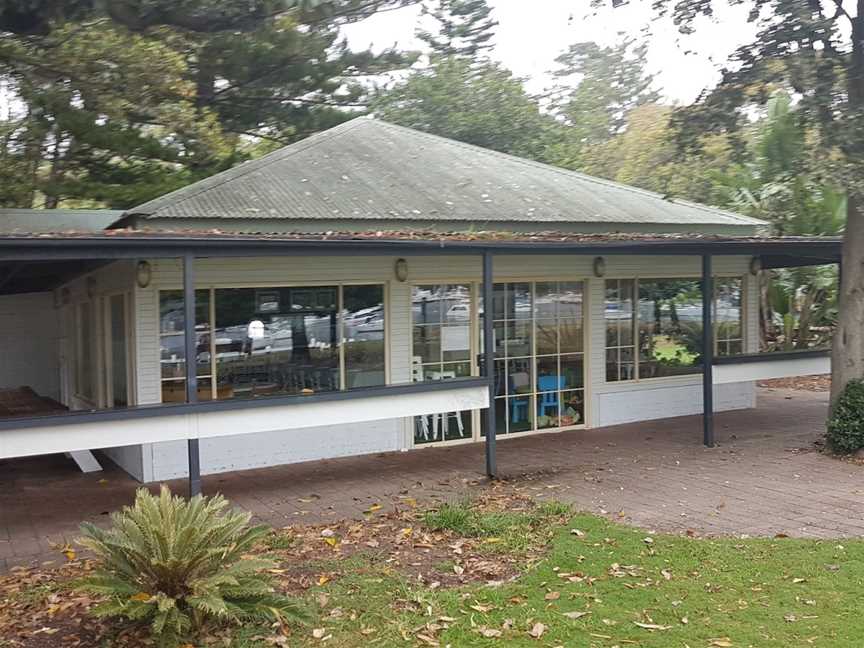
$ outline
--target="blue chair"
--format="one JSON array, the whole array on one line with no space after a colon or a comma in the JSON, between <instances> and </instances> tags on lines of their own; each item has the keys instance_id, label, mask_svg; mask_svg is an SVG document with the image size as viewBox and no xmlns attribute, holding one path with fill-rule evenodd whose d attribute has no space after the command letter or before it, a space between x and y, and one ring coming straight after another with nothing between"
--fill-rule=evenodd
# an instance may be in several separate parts
<instances>
[{"instance_id":1,"label":"blue chair","mask_svg":"<svg viewBox=\"0 0 864 648\"><path fill-rule=\"evenodd\" d=\"M516 423L528 420L529 397L526 396L522 397L512 397L509 399L510 407L510 423ZM512 376L508 376L509 394L514 394L516 391L516 386Z\"/></svg>"},{"instance_id":2,"label":"blue chair","mask_svg":"<svg viewBox=\"0 0 864 648\"><path fill-rule=\"evenodd\" d=\"M522 421L526 421L528 418L529 397L526 396L522 397L515 397L510 399L511 410L510 417L510 423L518 423Z\"/></svg>"},{"instance_id":3,"label":"blue chair","mask_svg":"<svg viewBox=\"0 0 864 648\"><path fill-rule=\"evenodd\" d=\"M558 392L564 385L564 376L540 376L538 379L538 392L547 392L538 394L538 415L545 416L548 409L553 409L552 415L557 417L558 413L559 398Z\"/></svg>"}]
</instances>

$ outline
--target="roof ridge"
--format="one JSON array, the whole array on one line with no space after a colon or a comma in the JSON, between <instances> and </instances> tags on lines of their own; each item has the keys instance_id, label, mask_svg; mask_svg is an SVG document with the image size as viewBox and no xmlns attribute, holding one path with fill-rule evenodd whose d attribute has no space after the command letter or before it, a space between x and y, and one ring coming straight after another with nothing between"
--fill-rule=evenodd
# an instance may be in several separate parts
<instances>
[{"instance_id":1,"label":"roof ridge","mask_svg":"<svg viewBox=\"0 0 864 648\"><path fill-rule=\"evenodd\" d=\"M167 200L172 196L198 185L198 190L189 192L176 200L175 205L180 204L201 194L243 177L248 174L311 148L323 142L339 136L371 120L364 116L359 116L341 123L333 127L317 133L297 142L279 148L259 158L247 161L237 166L229 168L206 178L163 195L123 212L124 216L139 215L148 216L154 212L146 212L141 209L151 204L158 204Z\"/></svg>"},{"instance_id":2,"label":"roof ridge","mask_svg":"<svg viewBox=\"0 0 864 648\"><path fill-rule=\"evenodd\" d=\"M669 200L659 193L557 166L502 152L420 130L404 126L380 119L373 118L368 122L374 122L418 136L443 142L455 147L468 149L488 155L513 161L524 165L551 171L567 177L574 177L608 187L625 190L633 193L647 196L678 205L698 208L703 211L718 212L741 221L746 224L765 224L765 221L720 208L702 204L684 199L677 199Z\"/></svg>"}]
</instances>

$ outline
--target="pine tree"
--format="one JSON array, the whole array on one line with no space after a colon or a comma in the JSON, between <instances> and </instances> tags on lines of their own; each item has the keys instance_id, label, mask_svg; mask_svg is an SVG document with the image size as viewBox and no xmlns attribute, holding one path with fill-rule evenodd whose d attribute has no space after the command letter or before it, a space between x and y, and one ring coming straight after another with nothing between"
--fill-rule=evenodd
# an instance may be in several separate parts
<instances>
[{"instance_id":1,"label":"pine tree","mask_svg":"<svg viewBox=\"0 0 864 648\"><path fill-rule=\"evenodd\" d=\"M417 29L417 37L430 47L434 56L443 58L458 57L476 59L484 52L493 47L492 40L497 23L492 17L492 11L485 0L437 0L437 5L431 10L427 4L423 6L422 15L431 17L437 25L437 34L421 29Z\"/></svg>"},{"instance_id":2,"label":"pine tree","mask_svg":"<svg viewBox=\"0 0 864 648\"><path fill-rule=\"evenodd\" d=\"M150 0L146 3L98 2L58 3L11 2L5 5L26 12L41 9L49 13L13 20L0 10L0 82L6 82L15 111L0 127L0 159L14 163L15 179L26 179L20 190L0 190L0 201L5 206L38 207L105 205L123 209L218 171L275 146L290 143L355 116L370 99L366 77L408 66L415 58L397 51L352 51L341 38L339 28L344 22L358 20L380 10L403 5L410 0L336 0L324 3L313 0L207 0ZM40 15L48 22L22 35L13 29L26 23L36 25Z\"/></svg>"}]
</instances>

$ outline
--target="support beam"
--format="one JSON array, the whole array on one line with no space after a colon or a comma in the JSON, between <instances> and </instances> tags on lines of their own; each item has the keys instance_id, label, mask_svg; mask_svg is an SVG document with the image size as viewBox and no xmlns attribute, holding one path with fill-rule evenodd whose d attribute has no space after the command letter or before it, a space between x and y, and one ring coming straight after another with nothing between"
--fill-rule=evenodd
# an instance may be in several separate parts
<instances>
[{"instance_id":1,"label":"support beam","mask_svg":"<svg viewBox=\"0 0 864 648\"><path fill-rule=\"evenodd\" d=\"M496 440L496 429L494 371L493 295L493 257L491 252L486 251L483 255L483 280L482 291L484 310L483 326L484 340L483 357L484 355L483 374L489 383L489 405L486 411L486 472L491 479L497 476Z\"/></svg>"},{"instance_id":2,"label":"support beam","mask_svg":"<svg viewBox=\"0 0 864 648\"><path fill-rule=\"evenodd\" d=\"M702 343L703 351L702 355L703 371L703 442L706 447L714 447L714 439L713 416L714 412L713 401L713 374L714 352L713 317L713 307L714 287L711 255L702 255L702 277L701 281L702 297L702 320L703 330Z\"/></svg>"},{"instance_id":3,"label":"support beam","mask_svg":"<svg viewBox=\"0 0 864 648\"><path fill-rule=\"evenodd\" d=\"M193 255L187 253L183 258L184 321L184 339L186 366L186 403L197 403L197 338L195 329L196 319L196 309L194 267L195 259ZM200 458L199 453L199 440L196 438L187 440L188 454L188 481L190 498L201 494Z\"/></svg>"}]
</instances>

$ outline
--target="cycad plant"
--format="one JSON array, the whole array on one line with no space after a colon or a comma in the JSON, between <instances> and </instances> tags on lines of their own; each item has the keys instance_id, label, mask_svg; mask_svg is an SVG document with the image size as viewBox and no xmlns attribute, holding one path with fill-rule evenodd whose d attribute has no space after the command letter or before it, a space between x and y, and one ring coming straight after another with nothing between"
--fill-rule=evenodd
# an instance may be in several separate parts
<instances>
[{"instance_id":1,"label":"cycad plant","mask_svg":"<svg viewBox=\"0 0 864 648\"><path fill-rule=\"evenodd\" d=\"M81 525L84 536L78 541L95 553L98 565L95 572L78 582L80 589L104 595L106 599L92 610L96 616L121 617L134 622L148 624L158 646L171 647L192 636L208 623L234 623L249 620L283 621L301 619L301 613L291 600L275 592L268 576L261 571L272 565L269 561L251 557L247 553L269 530L262 526L247 526L251 515L225 510L229 503L223 496L195 497L188 501L171 494L163 485L159 497L139 488L134 505L113 514L111 529L104 530L88 523Z\"/></svg>"}]
</instances>

